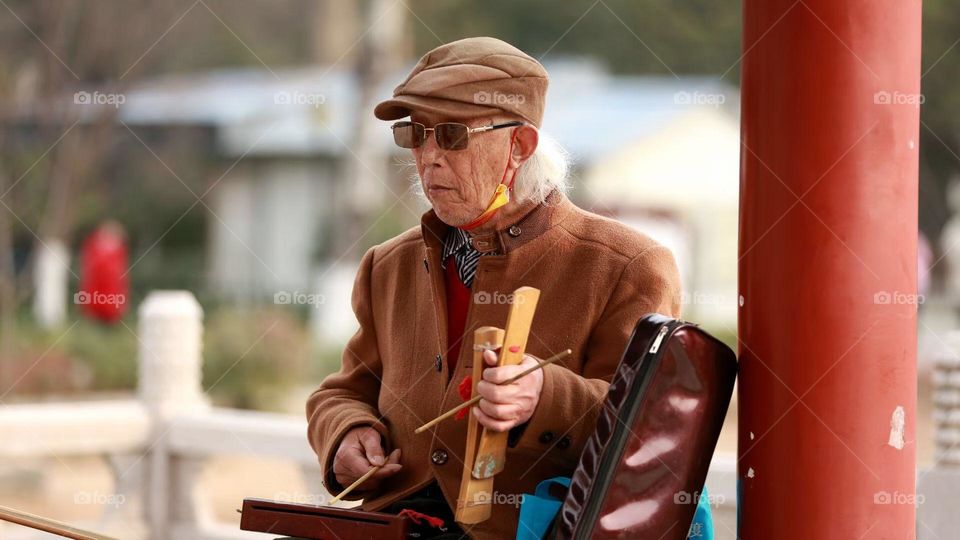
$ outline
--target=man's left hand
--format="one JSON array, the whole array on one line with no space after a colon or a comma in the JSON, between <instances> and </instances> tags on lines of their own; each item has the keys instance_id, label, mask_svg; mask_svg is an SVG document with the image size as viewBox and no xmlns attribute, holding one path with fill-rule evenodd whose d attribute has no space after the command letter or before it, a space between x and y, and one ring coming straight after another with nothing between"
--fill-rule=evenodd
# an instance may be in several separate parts
<instances>
[{"instance_id":1,"label":"man's left hand","mask_svg":"<svg viewBox=\"0 0 960 540\"><path fill-rule=\"evenodd\" d=\"M492 349L483 352L484 361L489 367L483 370L483 378L477 385L477 390L481 398L477 406L473 407L473 412L481 425L494 431L506 431L529 420L532 416L538 404L543 384L543 369L538 369L507 385L497 384L543 362L531 355L525 353L521 364L497 367L498 355Z\"/></svg>"}]
</instances>

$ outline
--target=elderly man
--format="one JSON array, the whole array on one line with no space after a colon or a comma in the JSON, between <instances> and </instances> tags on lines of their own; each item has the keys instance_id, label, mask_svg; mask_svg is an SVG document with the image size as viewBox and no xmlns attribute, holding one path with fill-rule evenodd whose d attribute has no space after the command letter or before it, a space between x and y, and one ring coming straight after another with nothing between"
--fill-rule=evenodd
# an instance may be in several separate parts
<instances>
[{"instance_id":1,"label":"elderly man","mask_svg":"<svg viewBox=\"0 0 960 540\"><path fill-rule=\"evenodd\" d=\"M360 327L345 349L340 371L326 378L308 400L309 440L319 457L325 486L335 494L377 465L384 465L347 498L364 498L363 509L395 512L408 507L443 519L454 537L510 539L516 534L521 493L532 493L539 480L573 473L635 322L649 311L678 317L680 293L678 271L670 251L648 237L617 222L578 208L564 195L566 167L540 135L548 78L542 64L511 45L485 37L456 41L426 53L390 99L377 105L374 115L386 121L410 117L391 126L396 144L410 149L424 194L433 208L422 216L420 225L366 251L355 280L352 302ZM464 460L466 421L445 420L429 432L416 435L413 429L462 402L457 386L472 369L472 333L478 326L504 326L511 292L522 285L538 288L541 294L523 362L520 366L487 367L477 388L482 399L471 411L487 429L509 431L505 470L495 477L492 519L461 529L452 522ZM509 385L496 384L566 347L574 352L562 365L552 364ZM483 357L488 366L496 365L496 355L490 350Z\"/></svg>"}]
</instances>

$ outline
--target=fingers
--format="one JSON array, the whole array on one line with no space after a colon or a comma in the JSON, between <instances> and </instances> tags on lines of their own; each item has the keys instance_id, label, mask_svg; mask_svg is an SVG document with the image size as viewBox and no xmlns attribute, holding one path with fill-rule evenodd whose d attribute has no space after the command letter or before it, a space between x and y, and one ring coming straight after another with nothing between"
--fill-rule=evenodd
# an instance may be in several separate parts
<instances>
[{"instance_id":1,"label":"fingers","mask_svg":"<svg viewBox=\"0 0 960 540\"><path fill-rule=\"evenodd\" d=\"M499 421L513 421L521 417L522 408L518 403L497 403L482 399L476 404L484 414L493 419Z\"/></svg>"},{"instance_id":2,"label":"fingers","mask_svg":"<svg viewBox=\"0 0 960 540\"><path fill-rule=\"evenodd\" d=\"M368 462L373 465L383 465L385 460L381 443L381 435L375 430L371 428L359 432L359 441L362 447Z\"/></svg>"},{"instance_id":3,"label":"fingers","mask_svg":"<svg viewBox=\"0 0 960 540\"><path fill-rule=\"evenodd\" d=\"M513 421L498 420L491 417L485 413L478 407L472 407L472 412L476 417L479 423L486 428L493 431L500 432L507 431L520 423L515 420Z\"/></svg>"},{"instance_id":4,"label":"fingers","mask_svg":"<svg viewBox=\"0 0 960 540\"><path fill-rule=\"evenodd\" d=\"M483 379L477 383L477 392L481 398L473 412L479 421L485 428L497 431L505 431L528 420L531 416L538 403L544 376L542 370L535 370L508 384L502 384L541 362L531 355L524 355L522 363L517 365L490 367L483 370ZM492 352L484 351L484 360L488 363L496 359Z\"/></svg>"},{"instance_id":5,"label":"fingers","mask_svg":"<svg viewBox=\"0 0 960 540\"><path fill-rule=\"evenodd\" d=\"M362 447L358 442L345 439L337 451L334 462L334 473L355 473L366 470L371 465Z\"/></svg>"},{"instance_id":6,"label":"fingers","mask_svg":"<svg viewBox=\"0 0 960 540\"><path fill-rule=\"evenodd\" d=\"M391 452L390 454L382 467L369 478L372 480L378 480L395 475L397 473L403 468L400 462L401 450L398 448Z\"/></svg>"},{"instance_id":7,"label":"fingers","mask_svg":"<svg viewBox=\"0 0 960 540\"><path fill-rule=\"evenodd\" d=\"M397 473L401 469L400 460L400 449L395 449L390 455L388 460L384 458L380 434L374 428L362 427L350 431L344 438L334 458L333 471L338 483L345 487L355 481L369 471L371 467L378 465L384 465L361 485L360 489L367 489L375 487L379 480Z\"/></svg>"},{"instance_id":8,"label":"fingers","mask_svg":"<svg viewBox=\"0 0 960 540\"><path fill-rule=\"evenodd\" d=\"M487 368L483 370L483 380L487 381L494 384L500 384L529 368L521 364L519 365L513 365Z\"/></svg>"},{"instance_id":9,"label":"fingers","mask_svg":"<svg viewBox=\"0 0 960 540\"><path fill-rule=\"evenodd\" d=\"M477 392L483 400L501 404L506 404L518 400L523 393L522 387L518 385L498 385L484 380L477 383Z\"/></svg>"},{"instance_id":10,"label":"fingers","mask_svg":"<svg viewBox=\"0 0 960 540\"><path fill-rule=\"evenodd\" d=\"M498 356L497 351L499 351L499 347L498 349L489 349L484 351L482 356L486 364L490 366L496 366L498 361Z\"/></svg>"},{"instance_id":11,"label":"fingers","mask_svg":"<svg viewBox=\"0 0 960 540\"><path fill-rule=\"evenodd\" d=\"M501 383L541 363L541 361L532 355L525 354L521 363L514 365L500 366L496 366L496 357L494 357L493 367L487 368L483 370L483 379L495 384ZM534 371L529 374L521 378L518 382L539 372ZM485 355L491 351L485 351L484 358L489 365L489 358Z\"/></svg>"},{"instance_id":12,"label":"fingers","mask_svg":"<svg viewBox=\"0 0 960 540\"><path fill-rule=\"evenodd\" d=\"M344 487L349 485L368 472L374 465L368 462L365 455L356 445L352 450L345 451L342 457L339 453L334 463L334 473L338 483ZM376 487L382 479L395 475L403 468L400 463L401 451L398 447L389 456L384 465L360 485L357 489L371 489Z\"/></svg>"}]
</instances>

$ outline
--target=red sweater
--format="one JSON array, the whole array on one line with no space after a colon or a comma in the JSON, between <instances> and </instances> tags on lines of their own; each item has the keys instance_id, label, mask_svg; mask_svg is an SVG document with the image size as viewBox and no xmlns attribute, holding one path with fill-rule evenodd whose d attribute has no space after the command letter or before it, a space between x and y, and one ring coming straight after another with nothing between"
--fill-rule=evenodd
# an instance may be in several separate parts
<instances>
[{"instance_id":1,"label":"red sweater","mask_svg":"<svg viewBox=\"0 0 960 540\"><path fill-rule=\"evenodd\" d=\"M448 367L448 377L454 372L464 336L464 332L467 312L471 301L471 289L466 287L461 281L457 272L455 256L450 256L446 262L445 277L445 286L447 302L448 342L448 350L446 356Z\"/></svg>"}]
</instances>

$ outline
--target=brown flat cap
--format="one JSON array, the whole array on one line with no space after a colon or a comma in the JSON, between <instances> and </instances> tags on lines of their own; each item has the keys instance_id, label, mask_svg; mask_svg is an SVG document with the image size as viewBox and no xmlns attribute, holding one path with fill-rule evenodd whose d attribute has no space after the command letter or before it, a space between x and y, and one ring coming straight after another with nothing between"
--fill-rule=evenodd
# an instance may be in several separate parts
<instances>
[{"instance_id":1,"label":"brown flat cap","mask_svg":"<svg viewBox=\"0 0 960 540\"><path fill-rule=\"evenodd\" d=\"M403 82L394 89L393 98L379 103L374 110L375 116L382 120L393 120L406 117L414 110L440 114L450 118L469 118L503 112L514 114L539 127L542 120L548 83L548 73L538 61L506 42L490 37L475 37L456 41L440 46L424 55Z\"/></svg>"}]
</instances>

